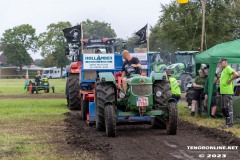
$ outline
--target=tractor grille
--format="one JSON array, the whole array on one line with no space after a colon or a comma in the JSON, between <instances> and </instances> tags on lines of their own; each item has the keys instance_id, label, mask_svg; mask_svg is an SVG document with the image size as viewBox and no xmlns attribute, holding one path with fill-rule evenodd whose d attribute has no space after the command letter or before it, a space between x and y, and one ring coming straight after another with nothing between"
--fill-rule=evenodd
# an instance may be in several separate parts
<instances>
[{"instance_id":1,"label":"tractor grille","mask_svg":"<svg viewBox=\"0 0 240 160\"><path fill-rule=\"evenodd\" d=\"M132 91L133 95L140 96L147 96L151 94L152 94L152 85L150 84L145 84L143 85L133 85L132 87Z\"/></svg>"},{"instance_id":2,"label":"tractor grille","mask_svg":"<svg viewBox=\"0 0 240 160\"><path fill-rule=\"evenodd\" d=\"M84 80L89 80L97 78L96 77L96 71L84 71Z\"/></svg>"}]
</instances>

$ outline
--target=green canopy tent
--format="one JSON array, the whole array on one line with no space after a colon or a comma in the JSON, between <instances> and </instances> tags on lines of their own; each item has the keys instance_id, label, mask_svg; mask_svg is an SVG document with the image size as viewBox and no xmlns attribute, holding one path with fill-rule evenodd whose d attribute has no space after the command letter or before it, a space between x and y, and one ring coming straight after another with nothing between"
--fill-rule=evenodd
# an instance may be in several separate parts
<instances>
[{"instance_id":1,"label":"green canopy tent","mask_svg":"<svg viewBox=\"0 0 240 160\"><path fill-rule=\"evenodd\" d=\"M208 89L208 97L209 95L208 102L208 115L210 115L210 107L212 94L214 77L218 63L219 60L223 57L227 59L229 64L233 64L240 63L240 39L236 40L224 43L218 44L207 50L203 52L195 57L196 66L196 70L198 70L200 67L202 62L203 63L209 64L209 69L210 69L209 73L208 84L209 84Z\"/></svg>"}]
</instances>

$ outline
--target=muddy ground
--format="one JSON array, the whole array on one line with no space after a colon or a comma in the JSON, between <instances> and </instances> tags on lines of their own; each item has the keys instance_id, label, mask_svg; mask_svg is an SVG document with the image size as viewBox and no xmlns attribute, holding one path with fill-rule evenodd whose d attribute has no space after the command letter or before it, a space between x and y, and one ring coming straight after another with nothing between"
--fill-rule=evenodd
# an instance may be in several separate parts
<instances>
[{"instance_id":1,"label":"muddy ground","mask_svg":"<svg viewBox=\"0 0 240 160\"><path fill-rule=\"evenodd\" d=\"M111 160L134 159L149 159L147 160L164 159L168 160L179 159L189 160L196 159L208 159L205 157L217 156L217 159L240 159L240 149L227 151L219 150L204 151L200 150L189 150L187 146L240 146L240 140L229 133L215 129L210 129L203 127L199 127L189 123L180 121L179 123L177 135L170 136L166 134L166 130L151 129L153 128L149 125L133 125L117 126L117 136L114 138L110 138L106 137L104 132L98 132L93 125L92 127L86 126L85 122L80 120L80 112L76 111L66 113L66 129L65 131L67 143L71 149L80 152L87 151L98 156L101 159Z\"/></svg>"},{"instance_id":2,"label":"muddy ground","mask_svg":"<svg viewBox=\"0 0 240 160\"><path fill-rule=\"evenodd\" d=\"M65 113L65 121L55 125L58 127L49 127L49 132L51 132L53 137L51 143L59 146L58 154L74 155L73 159L84 159L82 154L86 153L94 156L90 159L113 160L121 160L130 159L139 160L143 159L152 160L166 160L181 159L185 160L206 159L219 159L240 160L240 148L233 150L194 150L188 149L188 146L199 146L197 147L206 146L236 146L240 147L240 140L229 133L215 129L209 129L204 127L200 127L186 122L181 121L179 122L177 135L167 135L165 130L154 129L149 125L131 125L117 126L117 136L114 138L110 138L106 137L105 132L98 132L94 126L87 126L85 121L80 120L80 111L72 111ZM0 95L0 99L13 98L65 98L64 95L50 94L31 94L29 95Z\"/></svg>"}]
</instances>

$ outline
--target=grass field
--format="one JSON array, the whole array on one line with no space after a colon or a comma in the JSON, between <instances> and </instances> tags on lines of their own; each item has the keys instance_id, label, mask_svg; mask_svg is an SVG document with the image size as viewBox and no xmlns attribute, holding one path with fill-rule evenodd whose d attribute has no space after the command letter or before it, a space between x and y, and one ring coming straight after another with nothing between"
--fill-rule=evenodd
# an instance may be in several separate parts
<instances>
[{"instance_id":1,"label":"grass field","mask_svg":"<svg viewBox=\"0 0 240 160\"><path fill-rule=\"evenodd\" d=\"M65 117L64 113L68 112L65 99L32 99L0 99L0 123L1 127L0 132L0 159L9 160L32 160L39 159L37 160L54 159L78 159L73 155L69 155L69 153L63 153L59 152L59 149L63 148L64 134L64 121ZM190 117L190 111L187 107L186 103L182 101L178 104L179 112L179 119L202 126L220 129L220 126L225 123L223 119L210 119L205 116L201 116ZM15 94L31 94L28 92L23 90L24 83L24 79L0 79L0 95ZM50 83L55 86L57 94L64 94L65 90L65 85L66 79L51 79ZM235 135L240 138L240 125L235 123L233 128L227 129L227 131L231 132ZM87 152L84 156L88 159L94 159ZM41 94L46 94L43 92L38 92Z\"/></svg>"},{"instance_id":2,"label":"grass field","mask_svg":"<svg viewBox=\"0 0 240 160\"><path fill-rule=\"evenodd\" d=\"M62 131L60 127L59 129L57 124L64 122L64 117L63 113L68 111L65 105L65 100L59 99L30 99L14 99L16 100L8 99L5 100L1 100L0 104L0 122L1 126L0 135L0 159L19 159L17 160L25 159L57 159L64 158L64 155L57 154L58 145L49 143L54 140L54 138L49 128L57 128L61 133Z\"/></svg>"},{"instance_id":3,"label":"grass field","mask_svg":"<svg viewBox=\"0 0 240 160\"><path fill-rule=\"evenodd\" d=\"M25 85L24 79L0 79L0 94L28 94L30 93L25 90L24 89L24 83ZM55 87L55 93L57 94L61 94L65 93L66 79L49 79L50 85ZM43 93L43 91L40 91L39 94ZM53 90L50 90L50 94L52 91Z\"/></svg>"}]
</instances>

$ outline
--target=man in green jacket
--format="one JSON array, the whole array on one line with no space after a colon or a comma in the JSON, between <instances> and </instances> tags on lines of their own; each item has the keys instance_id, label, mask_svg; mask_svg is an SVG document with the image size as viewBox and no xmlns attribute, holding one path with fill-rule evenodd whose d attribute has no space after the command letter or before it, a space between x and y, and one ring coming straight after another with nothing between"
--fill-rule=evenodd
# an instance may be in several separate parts
<instances>
[{"instance_id":1,"label":"man in green jacket","mask_svg":"<svg viewBox=\"0 0 240 160\"><path fill-rule=\"evenodd\" d=\"M229 66L228 67L227 59L225 58L221 58L219 62L221 64L222 70L221 76L220 79L220 91L222 103L221 102L222 108L222 112L226 119L226 124L222 127L225 128L232 127L233 125L233 113L232 100L232 96L234 92L234 89L233 80L238 77L238 73Z\"/></svg>"},{"instance_id":2,"label":"man in green jacket","mask_svg":"<svg viewBox=\"0 0 240 160\"><path fill-rule=\"evenodd\" d=\"M181 91L179 85L179 84L175 78L171 76L173 75L171 74L170 70L166 70L166 73L170 82L171 91L172 95L172 98L176 99L176 103L178 103L178 102L181 97Z\"/></svg>"}]
</instances>

